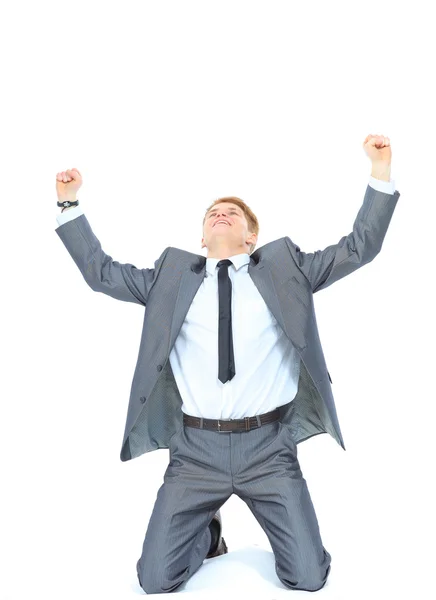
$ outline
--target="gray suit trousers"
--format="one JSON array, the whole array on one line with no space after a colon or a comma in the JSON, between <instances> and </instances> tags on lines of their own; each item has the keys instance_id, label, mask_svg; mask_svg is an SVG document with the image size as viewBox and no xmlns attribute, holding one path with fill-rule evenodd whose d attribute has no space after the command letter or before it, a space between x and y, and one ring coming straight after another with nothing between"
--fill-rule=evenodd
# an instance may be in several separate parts
<instances>
[{"instance_id":1,"label":"gray suit trousers","mask_svg":"<svg viewBox=\"0 0 436 600\"><path fill-rule=\"evenodd\" d=\"M287 588L310 591L321 589L325 584L330 571L331 555L323 548L317 519L305 480L302 475L297 457L297 448L288 425L276 421L242 433L210 431L182 425L172 437L169 444L170 460L151 515L137 569L140 585L147 594L172 592L183 584L200 568L210 548L211 536L208 525L217 511L233 493L238 495L248 506L266 534L273 550L277 576Z\"/></svg>"}]
</instances>

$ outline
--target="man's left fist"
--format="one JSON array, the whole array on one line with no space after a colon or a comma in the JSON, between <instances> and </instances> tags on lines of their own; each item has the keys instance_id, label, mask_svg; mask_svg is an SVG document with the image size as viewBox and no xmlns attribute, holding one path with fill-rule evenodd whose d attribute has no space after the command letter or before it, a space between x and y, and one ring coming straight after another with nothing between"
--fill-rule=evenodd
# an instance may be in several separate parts
<instances>
[{"instance_id":1,"label":"man's left fist","mask_svg":"<svg viewBox=\"0 0 436 600\"><path fill-rule=\"evenodd\" d=\"M392 151L391 152L390 142L389 138L378 134L374 135L370 134L366 138L363 144L364 149L367 154L373 163L386 163L387 165L391 163Z\"/></svg>"}]
</instances>

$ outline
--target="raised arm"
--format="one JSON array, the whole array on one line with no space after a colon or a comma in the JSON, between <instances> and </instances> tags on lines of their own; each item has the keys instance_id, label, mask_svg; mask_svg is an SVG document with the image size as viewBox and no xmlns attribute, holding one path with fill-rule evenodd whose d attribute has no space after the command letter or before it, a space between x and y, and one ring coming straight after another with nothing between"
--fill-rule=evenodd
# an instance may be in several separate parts
<instances>
[{"instance_id":1,"label":"raised arm","mask_svg":"<svg viewBox=\"0 0 436 600\"><path fill-rule=\"evenodd\" d=\"M81 212L76 216L63 223L55 230L81 272L85 280L92 290L106 294L118 300L146 305L149 293L158 275L169 248L166 248L159 258L155 261L155 267L140 269L129 263L120 263L104 252L85 215ZM82 178L76 169L57 174L57 181L56 185L59 201L68 200L75 200L77 191L82 183ZM79 212L77 208L71 208L72 212ZM66 186L75 182L70 188Z\"/></svg>"},{"instance_id":2,"label":"raised arm","mask_svg":"<svg viewBox=\"0 0 436 600\"><path fill-rule=\"evenodd\" d=\"M391 151L389 138L369 135L364 142L364 148L372 162L371 182L367 187L363 203L354 222L352 232L340 239L338 243L312 253L304 253L289 237L285 238L291 254L295 262L310 282L313 293L325 288L373 260L380 251L391 219L400 195L390 180Z\"/></svg>"}]
</instances>

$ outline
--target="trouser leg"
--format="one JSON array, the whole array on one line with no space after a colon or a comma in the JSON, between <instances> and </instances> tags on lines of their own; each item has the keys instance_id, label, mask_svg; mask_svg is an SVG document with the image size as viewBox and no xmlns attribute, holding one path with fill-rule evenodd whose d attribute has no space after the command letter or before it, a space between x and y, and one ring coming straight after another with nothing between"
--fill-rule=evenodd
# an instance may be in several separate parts
<instances>
[{"instance_id":1,"label":"trouser leg","mask_svg":"<svg viewBox=\"0 0 436 600\"><path fill-rule=\"evenodd\" d=\"M141 586L147 594L171 592L177 589L197 571L205 559L211 545L211 534L208 526L215 514L232 493L230 477L219 466L220 461L226 463L229 454L225 447L227 441L220 438L221 447L214 447L212 440L218 437L208 437L208 444L201 440L197 430L187 427L181 429L170 441L170 462L164 476L164 482L158 492L145 537L141 556L137 564L137 574Z\"/></svg>"},{"instance_id":2,"label":"trouser leg","mask_svg":"<svg viewBox=\"0 0 436 600\"><path fill-rule=\"evenodd\" d=\"M275 558L276 573L283 584L290 588L309 591L316 591L325 585L330 570L331 556L323 547L317 519L306 482L301 472L297 456L297 447L291 435L290 428L278 421L268 425L271 434L263 437L263 443L257 443L256 450L252 460L244 466L241 459L239 474L235 478L235 491L247 504L269 539ZM252 446L252 442L248 436L245 441ZM244 435L251 436L251 431ZM242 436L239 443L243 443Z\"/></svg>"}]
</instances>

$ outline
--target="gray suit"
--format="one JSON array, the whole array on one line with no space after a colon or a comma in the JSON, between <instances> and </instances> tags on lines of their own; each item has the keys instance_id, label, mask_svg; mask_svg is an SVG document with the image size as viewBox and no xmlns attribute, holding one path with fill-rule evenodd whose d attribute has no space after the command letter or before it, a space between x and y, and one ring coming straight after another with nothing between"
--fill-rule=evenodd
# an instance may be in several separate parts
<instances>
[{"instance_id":1,"label":"gray suit","mask_svg":"<svg viewBox=\"0 0 436 600\"><path fill-rule=\"evenodd\" d=\"M205 275L207 258L169 246L155 262L155 268L138 269L131 264L119 264L104 252L84 214L58 227L56 231L91 288L116 299L146 305L140 348L130 394L130 399L120 459L126 461L156 449L169 447L169 440L182 424L181 399L171 368L169 356L192 301ZM350 234L341 238L338 243L312 253L305 253L288 237L269 242L251 254L248 272L275 318L300 354L301 368L298 392L293 402L283 407L282 421L291 427L296 444L314 435L327 432L345 449L332 393L331 383L318 332L312 295L373 260L380 250L400 194L386 194L375 190L369 185Z\"/></svg>"},{"instance_id":2,"label":"gray suit","mask_svg":"<svg viewBox=\"0 0 436 600\"><path fill-rule=\"evenodd\" d=\"M167 486L162 486L149 526L138 570L141 584L146 591L170 591L176 588L199 568L209 548L210 538L207 527L214 513L232 493L238 493L245 500L268 535L277 558L276 569L281 580L294 589L317 589L325 583L331 558L321 544L315 515L296 457L296 444L320 433L328 433L345 449L331 389L331 378L323 355L314 312L313 295L373 260L380 250L400 194L389 194L378 191L368 185L363 202L349 235L342 237L338 243L312 253L304 253L288 236L269 242L251 254L248 272L271 312L300 355L301 363L298 391L294 399L280 408L280 424L270 424L243 434L224 436L213 432L182 427L182 402L170 364L169 356L189 308L206 272L206 257L170 247L165 249L152 268L138 269L131 264L120 264L105 253L84 214L62 225L56 231L91 288L117 299L146 306L140 348L132 385L120 460L126 461L159 448L170 448L171 461L165 476ZM269 505L271 512L265 511L267 496L261 482L257 488L241 480L239 489L227 479L225 452L232 452L234 467L243 453L242 444L252 444L262 461L254 468L260 477L262 466L280 455L280 448L288 448L281 466L284 470L280 477L293 484L281 494L288 499L288 503ZM200 454L210 452L210 460L216 459L216 471L205 489L198 489L199 474L191 464L184 462L196 443ZM295 514L296 506L305 514L292 525L283 514ZM301 542L291 551L285 540L293 537ZM158 552L152 542L160 535L165 541ZM166 532L172 517L178 526ZM274 523L281 523L282 528L274 533ZM175 470L176 463L186 476L179 481L181 470ZM187 494L187 483L191 475L192 486ZM145 565L150 566L145 585ZM206 468L200 477L209 477Z\"/></svg>"}]
</instances>

